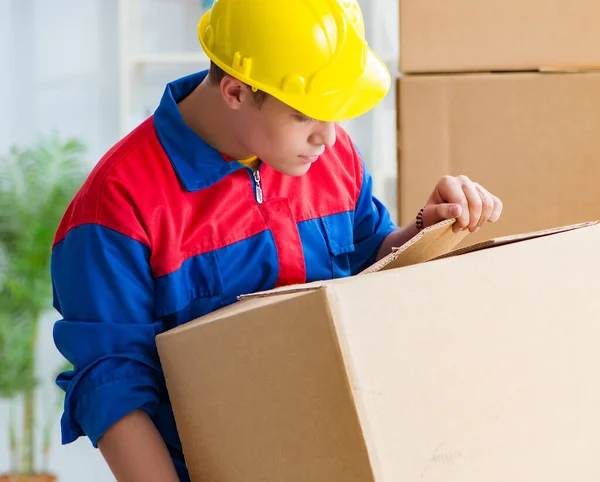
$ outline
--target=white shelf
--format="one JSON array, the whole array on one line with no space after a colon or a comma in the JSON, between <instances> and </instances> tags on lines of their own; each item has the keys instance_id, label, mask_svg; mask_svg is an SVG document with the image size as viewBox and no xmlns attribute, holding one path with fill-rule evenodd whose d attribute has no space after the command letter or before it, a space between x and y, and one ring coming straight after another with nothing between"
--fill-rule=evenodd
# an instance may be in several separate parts
<instances>
[{"instance_id":1,"label":"white shelf","mask_svg":"<svg viewBox=\"0 0 600 482\"><path fill-rule=\"evenodd\" d=\"M138 55L129 59L129 64L136 66L142 66L150 64L196 64L202 67L208 67L210 63L210 59L206 55L195 52L175 52L173 53L151 53Z\"/></svg>"},{"instance_id":2,"label":"white shelf","mask_svg":"<svg viewBox=\"0 0 600 482\"><path fill-rule=\"evenodd\" d=\"M202 51L151 52L144 52L142 46L142 38L144 30L142 26L142 10L144 0L118 0L119 10L120 84L120 105L119 128L121 136L125 135L147 116L141 101L139 94L145 88L143 71L147 68L153 66L186 66L185 71L191 66L198 71L207 69L211 62Z\"/></svg>"}]
</instances>

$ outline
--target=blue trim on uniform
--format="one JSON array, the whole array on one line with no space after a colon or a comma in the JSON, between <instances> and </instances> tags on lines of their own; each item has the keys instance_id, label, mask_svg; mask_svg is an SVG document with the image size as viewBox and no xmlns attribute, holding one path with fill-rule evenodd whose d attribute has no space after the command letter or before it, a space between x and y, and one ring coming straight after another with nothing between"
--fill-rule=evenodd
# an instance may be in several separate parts
<instances>
[{"instance_id":1,"label":"blue trim on uniform","mask_svg":"<svg viewBox=\"0 0 600 482\"><path fill-rule=\"evenodd\" d=\"M392 221L389 212L381 202L373 194L373 184L371 175L363 160L363 181L358 201L355 207L353 233L355 251L349 255L352 268L352 275L357 274L375 262L380 247L387 236L398 228Z\"/></svg>"},{"instance_id":2,"label":"blue trim on uniform","mask_svg":"<svg viewBox=\"0 0 600 482\"><path fill-rule=\"evenodd\" d=\"M355 251L353 239L353 221L354 215L353 211L348 211L299 223L298 227L304 252L307 282L347 277L351 275L352 271L349 254Z\"/></svg>"},{"instance_id":3,"label":"blue trim on uniform","mask_svg":"<svg viewBox=\"0 0 600 482\"><path fill-rule=\"evenodd\" d=\"M237 301L238 295L271 289L275 287L279 274L276 248L270 231L264 231L254 236L208 253L201 254L184 262L180 269L157 279L156 301L158 309L158 316L162 317L166 330L200 317Z\"/></svg>"},{"instance_id":4,"label":"blue trim on uniform","mask_svg":"<svg viewBox=\"0 0 600 482\"><path fill-rule=\"evenodd\" d=\"M238 295L273 289L276 285L279 275L279 260L274 239L271 231L264 231L243 241L219 249L215 251L223 284L223 302L225 306L236 301Z\"/></svg>"},{"instance_id":5,"label":"blue trim on uniform","mask_svg":"<svg viewBox=\"0 0 600 482\"><path fill-rule=\"evenodd\" d=\"M64 239L54 247L51 260L52 278L56 288L56 305L62 308L61 313L68 319L95 320L116 323L143 323L154 320L154 281L149 263L150 249L143 244L113 230L96 224L86 224L71 230Z\"/></svg>"},{"instance_id":6,"label":"blue trim on uniform","mask_svg":"<svg viewBox=\"0 0 600 482\"><path fill-rule=\"evenodd\" d=\"M185 260L181 267L172 273L156 278L156 316L161 318L184 310L194 298L221 298L223 291L222 281L214 250Z\"/></svg>"},{"instance_id":7,"label":"blue trim on uniform","mask_svg":"<svg viewBox=\"0 0 600 482\"><path fill-rule=\"evenodd\" d=\"M55 323L53 335L55 344L64 357L73 364L74 370L60 374L56 383L66 392L62 426L63 443L70 443L85 433L95 446L101 435L124 415L138 408L151 412L157 408L160 393L164 390L164 382L154 339L163 329L162 322L154 320L154 284L149 263L149 251L146 246L108 228L93 224L88 224L73 229L54 248L51 261L52 279L55 286L55 303L64 319Z\"/></svg>"},{"instance_id":8,"label":"blue trim on uniform","mask_svg":"<svg viewBox=\"0 0 600 482\"><path fill-rule=\"evenodd\" d=\"M186 190L193 192L211 186L229 174L244 167L243 165L237 162L227 162L219 152L208 145L186 125L176 104L192 93L208 74L208 70L193 74L168 84L159 105L154 114L154 123L157 135L178 176Z\"/></svg>"},{"instance_id":9,"label":"blue trim on uniform","mask_svg":"<svg viewBox=\"0 0 600 482\"><path fill-rule=\"evenodd\" d=\"M317 218L301 222L297 224L303 249L306 269L306 281L309 282L325 280L331 278L333 274L332 268L331 255L328 248L323 225L319 217Z\"/></svg>"}]
</instances>

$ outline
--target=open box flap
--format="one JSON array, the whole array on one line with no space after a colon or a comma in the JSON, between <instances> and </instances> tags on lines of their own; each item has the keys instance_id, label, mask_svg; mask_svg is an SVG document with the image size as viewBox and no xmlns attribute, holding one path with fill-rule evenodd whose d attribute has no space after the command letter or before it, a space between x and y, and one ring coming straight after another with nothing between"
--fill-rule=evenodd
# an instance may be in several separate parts
<instances>
[{"instance_id":1,"label":"open box flap","mask_svg":"<svg viewBox=\"0 0 600 482\"><path fill-rule=\"evenodd\" d=\"M465 230L455 234L452 228L457 219L450 220L446 220L426 228L421 231L400 248L394 248L392 253L369 267L359 274L365 274L408 266L428 261L452 251L456 246L462 242L469 233Z\"/></svg>"},{"instance_id":2,"label":"open box flap","mask_svg":"<svg viewBox=\"0 0 600 482\"><path fill-rule=\"evenodd\" d=\"M442 254L431 260L437 260L461 255L473 252L523 241L566 232L584 228L599 224L600 221L592 221L571 225L533 232L496 238L477 243L472 245Z\"/></svg>"}]
</instances>

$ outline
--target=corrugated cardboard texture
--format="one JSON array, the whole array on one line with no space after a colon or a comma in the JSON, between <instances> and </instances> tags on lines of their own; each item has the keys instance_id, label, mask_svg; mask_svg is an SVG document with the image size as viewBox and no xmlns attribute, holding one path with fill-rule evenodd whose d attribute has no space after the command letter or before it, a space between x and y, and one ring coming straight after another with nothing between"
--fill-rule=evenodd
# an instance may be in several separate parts
<instances>
[{"instance_id":1,"label":"corrugated cardboard texture","mask_svg":"<svg viewBox=\"0 0 600 482\"><path fill-rule=\"evenodd\" d=\"M561 69L568 68L588 69L600 67L600 29L597 24L600 17L600 0L400 0L400 25L401 71L406 72L449 72L515 70Z\"/></svg>"},{"instance_id":2,"label":"corrugated cardboard texture","mask_svg":"<svg viewBox=\"0 0 600 482\"><path fill-rule=\"evenodd\" d=\"M410 223L429 195L433 186L445 174L465 174L499 196L504 201L504 212L500 221L467 238L469 244L496 237L529 232L600 219L600 191L597 186L600 175L600 74L532 74L463 75L457 76L411 76L400 79L399 132L399 214L401 224Z\"/></svg>"},{"instance_id":3,"label":"corrugated cardboard texture","mask_svg":"<svg viewBox=\"0 0 600 482\"><path fill-rule=\"evenodd\" d=\"M373 481L373 475L362 435L324 289L307 292L243 301L158 337L157 342L178 429L192 480L202 482L290 482Z\"/></svg>"},{"instance_id":4,"label":"corrugated cardboard texture","mask_svg":"<svg viewBox=\"0 0 600 482\"><path fill-rule=\"evenodd\" d=\"M344 356L349 367L369 452L377 455L373 463L377 482L483 482L532 481L559 482L600 480L597 454L600 449L600 388L597 382L600 334L600 225L423 264L354 278L353 282L331 286L337 300L335 319Z\"/></svg>"},{"instance_id":5,"label":"corrugated cardboard texture","mask_svg":"<svg viewBox=\"0 0 600 482\"><path fill-rule=\"evenodd\" d=\"M448 253L456 246L467 236L468 232L462 231L458 233L454 233L452 228L456 221L456 219L444 221L424 229L402 246L395 249L392 253L366 269L360 274L365 274L412 265L428 261L432 259Z\"/></svg>"}]
</instances>

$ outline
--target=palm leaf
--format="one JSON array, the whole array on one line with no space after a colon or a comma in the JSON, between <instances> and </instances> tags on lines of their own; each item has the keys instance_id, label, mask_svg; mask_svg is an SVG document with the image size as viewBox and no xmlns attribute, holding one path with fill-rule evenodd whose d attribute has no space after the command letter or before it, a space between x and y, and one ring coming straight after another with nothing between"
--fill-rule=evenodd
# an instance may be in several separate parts
<instances>
[{"instance_id":1,"label":"palm leaf","mask_svg":"<svg viewBox=\"0 0 600 482\"><path fill-rule=\"evenodd\" d=\"M52 308L52 292L50 278L51 245L59 222L71 200L85 179L89 168L82 160L85 149L81 142L75 139L61 140L56 134L42 139L35 146L23 149L13 148L0 161L0 396L9 396L29 390L35 382L29 373L32 368L35 336L39 314Z\"/></svg>"},{"instance_id":2,"label":"palm leaf","mask_svg":"<svg viewBox=\"0 0 600 482\"><path fill-rule=\"evenodd\" d=\"M33 473L35 463L35 409L35 346L40 314L52 308L52 292L50 276L51 247L55 232L66 208L85 178L87 170L81 159L84 151L82 144L76 140L61 141L56 135L41 140L36 146L24 149L13 148L0 162L0 397L13 398L24 394L23 421L23 433L18 448L13 424L10 429L11 452L14 465L17 453L21 455L21 464L17 470L26 473ZM44 445L46 455L48 447Z\"/></svg>"}]
</instances>

